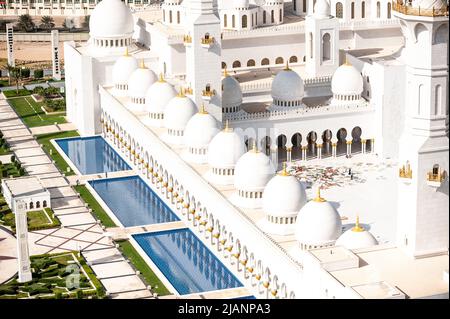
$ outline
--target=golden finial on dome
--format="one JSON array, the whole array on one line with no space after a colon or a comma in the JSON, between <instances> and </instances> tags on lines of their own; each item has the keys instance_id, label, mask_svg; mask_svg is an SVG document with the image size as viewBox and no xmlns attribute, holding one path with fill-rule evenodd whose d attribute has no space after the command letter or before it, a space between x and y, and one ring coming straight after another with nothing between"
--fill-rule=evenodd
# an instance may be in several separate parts
<instances>
[{"instance_id":1,"label":"golden finial on dome","mask_svg":"<svg viewBox=\"0 0 450 319\"><path fill-rule=\"evenodd\" d=\"M183 87L180 87L180 91L178 92L177 97L185 97L185 91Z\"/></svg>"},{"instance_id":2,"label":"golden finial on dome","mask_svg":"<svg viewBox=\"0 0 450 319\"><path fill-rule=\"evenodd\" d=\"M128 46L125 47L125 52L124 56L127 57L129 56Z\"/></svg>"},{"instance_id":3,"label":"golden finial on dome","mask_svg":"<svg viewBox=\"0 0 450 319\"><path fill-rule=\"evenodd\" d=\"M157 81L161 82L165 82L164 76L162 72L159 74L159 80Z\"/></svg>"},{"instance_id":4,"label":"golden finial on dome","mask_svg":"<svg viewBox=\"0 0 450 319\"><path fill-rule=\"evenodd\" d=\"M146 69L145 63L143 58L141 61L140 68L142 69Z\"/></svg>"},{"instance_id":5,"label":"golden finial on dome","mask_svg":"<svg viewBox=\"0 0 450 319\"><path fill-rule=\"evenodd\" d=\"M225 122L225 124L224 131L226 132L230 132L232 131L230 127L229 126L229 122L228 118Z\"/></svg>"},{"instance_id":6,"label":"golden finial on dome","mask_svg":"<svg viewBox=\"0 0 450 319\"><path fill-rule=\"evenodd\" d=\"M287 164L288 163L284 162L282 164L282 170L279 175L284 176L290 176L290 175L287 171Z\"/></svg>"},{"instance_id":7,"label":"golden finial on dome","mask_svg":"<svg viewBox=\"0 0 450 319\"><path fill-rule=\"evenodd\" d=\"M362 232L366 230L361 226L360 227L359 220L359 215L357 215L355 225L352 229L352 231L357 232Z\"/></svg>"},{"instance_id":8,"label":"golden finial on dome","mask_svg":"<svg viewBox=\"0 0 450 319\"><path fill-rule=\"evenodd\" d=\"M208 114L208 112L206 111L204 103L203 104L202 102L201 107L199 111L200 114Z\"/></svg>"},{"instance_id":9,"label":"golden finial on dome","mask_svg":"<svg viewBox=\"0 0 450 319\"><path fill-rule=\"evenodd\" d=\"M258 153L258 150L256 140L254 140L252 146L252 152L257 153Z\"/></svg>"},{"instance_id":10,"label":"golden finial on dome","mask_svg":"<svg viewBox=\"0 0 450 319\"><path fill-rule=\"evenodd\" d=\"M351 66L351 64L348 60L347 54L345 54L345 60L344 65L349 66Z\"/></svg>"},{"instance_id":11,"label":"golden finial on dome","mask_svg":"<svg viewBox=\"0 0 450 319\"><path fill-rule=\"evenodd\" d=\"M223 75L225 77L229 76L229 75L226 68L224 68Z\"/></svg>"},{"instance_id":12,"label":"golden finial on dome","mask_svg":"<svg viewBox=\"0 0 450 319\"><path fill-rule=\"evenodd\" d=\"M288 71L292 70L289 68L289 62L287 59L286 64L286 65L284 69L284 70Z\"/></svg>"},{"instance_id":13,"label":"golden finial on dome","mask_svg":"<svg viewBox=\"0 0 450 319\"><path fill-rule=\"evenodd\" d=\"M323 202L327 201L325 199L321 197L321 195L320 191L321 187L319 187L321 186L317 187L317 194L315 198L313 200L316 202Z\"/></svg>"}]
</instances>

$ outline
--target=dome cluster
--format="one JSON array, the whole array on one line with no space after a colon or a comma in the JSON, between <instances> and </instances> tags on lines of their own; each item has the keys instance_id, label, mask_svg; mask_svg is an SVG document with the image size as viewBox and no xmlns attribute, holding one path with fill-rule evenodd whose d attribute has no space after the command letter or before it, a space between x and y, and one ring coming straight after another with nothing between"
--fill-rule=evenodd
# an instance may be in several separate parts
<instances>
[{"instance_id":1,"label":"dome cluster","mask_svg":"<svg viewBox=\"0 0 450 319\"><path fill-rule=\"evenodd\" d=\"M233 77L228 74L225 69L224 76L222 80L222 109L225 114L231 113L235 113L240 111L240 107L242 103L242 92L241 87L238 81Z\"/></svg>"},{"instance_id":2,"label":"dome cluster","mask_svg":"<svg viewBox=\"0 0 450 319\"><path fill-rule=\"evenodd\" d=\"M126 54L118 59L115 64L112 71L112 77L116 93L119 96L126 96L128 89L128 80L133 72L138 68L138 62L136 58L130 55L126 51Z\"/></svg>"}]
</instances>

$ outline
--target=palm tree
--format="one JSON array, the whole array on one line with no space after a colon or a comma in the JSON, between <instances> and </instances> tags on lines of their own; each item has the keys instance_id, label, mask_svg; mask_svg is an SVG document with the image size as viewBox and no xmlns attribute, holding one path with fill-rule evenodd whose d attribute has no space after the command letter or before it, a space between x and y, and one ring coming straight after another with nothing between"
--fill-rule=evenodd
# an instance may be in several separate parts
<instances>
[{"instance_id":1,"label":"palm tree","mask_svg":"<svg viewBox=\"0 0 450 319\"><path fill-rule=\"evenodd\" d=\"M41 27L48 30L52 29L55 25L54 20L51 16L42 16L41 21Z\"/></svg>"},{"instance_id":2,"label":"palm tree","mask_svg":"<svg viewBox=\"0 0 450 319\"><path fill-rule=\"evenodd\" d=\"M16 93L18 96L19 92L19 84L21 81L23 77L21 68L17 67L13 67L13 68L10 73L12 78L14 79L16 86Z\"/></svg>"},{"instance_id":3,"label":"palm tree","mask_svg":"<svg viewBox=\"0 0 450 319\"><path fill-rule=\"evenodd\" d=\"M9 85L11 85L11 80L12 74L14 71L15 67L8 63L3 67L7 70L8 74Z\"/></svg>"},{"instance_id":4,"label":"palm tree","mask_svg":"<svg viewBox=\"0 0 450 319\"><path fill-rule=\"evenodd\" d=\"M24 14L19 16L19 21L18 19L17 27L23 31L28 32L32 31L35 27L35 24L29 14Z\"/></svg>"}]
</instances>

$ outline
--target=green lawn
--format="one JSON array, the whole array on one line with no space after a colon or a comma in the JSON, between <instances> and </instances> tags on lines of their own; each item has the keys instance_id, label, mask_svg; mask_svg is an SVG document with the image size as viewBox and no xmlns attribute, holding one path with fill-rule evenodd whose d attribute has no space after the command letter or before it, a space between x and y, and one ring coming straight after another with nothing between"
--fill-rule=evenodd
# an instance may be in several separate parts
<instances>
[{"instance_id":1,"label":"green lawn","mask_svg":"<svg viewBox=\"0 0 450 319\"><path fill-rule=\"evenodd\" d=\"M17 275L11 280L5 284L0 285L0 299L12 299L30 297L38 299L43 298L55 299L66 298L87 298L87 296L104 297L104 288L93 274L92 270L86 263L83 257L78 257L76 253L66 252L57 254L33 256L30 258L32 270L32 281L25 283L21 283L17 282ZM85 276L80 267L81 266L86 272L88 277ZM80 275L75 277L76 273Z\"/></svg>"},{"instance_id":2,"label":"green lawn","mask_svg":"<svg viewBox=\"0 0 450 319\"><path fill-rule=\"evenodd\" d=\"M87 203L92 210L94 215L98 218L105 227L115 227L117 226L114 222L93 196L87 188L83 185L77 185L79 186L75 186L75 190L79 193L84 202Z\"/></svg>"},{"instance_id":3,"label":"green lawn","mask_svg":"<svg viewBox=\"0 0 450 319\"><path fill-rule=\"evenodd\" d=\"M62 132L46 134L38 135L35 136L38 143L43 145L44 151L55 161L55 165L59 168L60 171L65 173L66 176L72 175L76 174L73 171L67 172L67 167L70 167L67 163L57 151L51 143L50 140L53 139L80 136L76 131L68 131L66 132Z\"/></svg>"},{"instance_id":4,"label":"green lawn","mask_svg":"<svg viewBox=\"0 0 450 319\"><path fill-rule=\"evenodd\" d=\"M31 92L25 89L19 89L18 92L18 94L16 90L12 90L2 91L5 97L8 98L16 97L27 96L31 94ZM14 83L13 85L15 85Z\"/></svg>"},{"instance_id":5,"label":"green lawn","mask_svg":"<svg viewBox=\"0 0 450 319\"><path fill-rule=\"evenodd\" d=\"M11 107L16 111L23 121L26 126L31 127L35 127L40 126L51 125L55 123L61 124L66 122L64 115L48 115L41 109L42 103L36 103L29 95L24 97L10 98L7 100Z\"/></svg>"},{"instance_id":6,"label":"green lawn","mask_svg":"<svg viewBox=\"0 0 450 319\"><path fill-rule=\"evenodd\" d=\"M128 258L137 270L139 270L147 284L152 286L152 290L156 292L159 296L168 295L172 293L167 289L156 275L147 264L145 261L138 253L129 241L116 241L119 245L119 249L122 253L122 254Z\"/></svg>"}]
</instances>

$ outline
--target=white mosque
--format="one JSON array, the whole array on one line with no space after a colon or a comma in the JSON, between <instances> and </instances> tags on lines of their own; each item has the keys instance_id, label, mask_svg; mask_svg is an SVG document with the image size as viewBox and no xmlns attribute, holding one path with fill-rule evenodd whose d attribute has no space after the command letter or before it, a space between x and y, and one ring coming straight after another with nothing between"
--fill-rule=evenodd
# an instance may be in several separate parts
<instances>
[{"instance_id":1,"label":"white mosque","mask_svg":"<svg viewBox=\"0 0 450 319\"><path fill-rule=\"evenodd\" d=\"M190 228L203 234L206 243L231 265L234 273L257 298L448 298L449 185L448 92L448 6L444 0L291 0L166 0L156 11L132 13L121 0L102 0L93 11L90 20L90 40L84 44L65 42L64 52L68 117L83 135L101 134L125 158L134 164L134 169L185 216ZM343 161L353 155L364 160L390 160L400 167L390 181L381 181L360 201L350 188L331 192L313 184L312 190L294 176L289 168L293 161ZM383 230L392 229L388 236Z\"/></svg>"}]
</instances>

